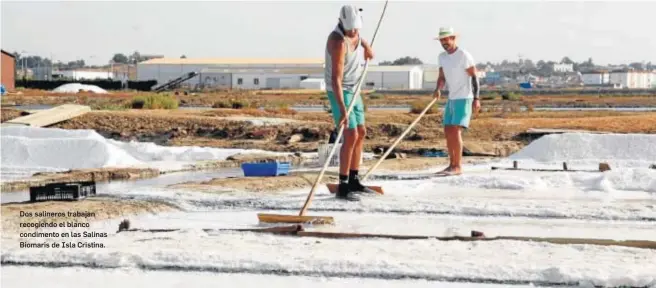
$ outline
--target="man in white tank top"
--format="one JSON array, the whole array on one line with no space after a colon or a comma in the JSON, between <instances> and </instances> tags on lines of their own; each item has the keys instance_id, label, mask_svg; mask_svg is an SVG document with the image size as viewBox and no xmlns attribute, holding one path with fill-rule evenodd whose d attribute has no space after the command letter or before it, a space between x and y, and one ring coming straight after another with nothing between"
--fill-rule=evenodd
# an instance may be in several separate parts
<instances>
[{"instance_id":1,"label":"man in white tank top","mask_svg":"<svg viewBox=\"0 0 656 288\"><path fill-rule=\"evenodd\" d=\"M354 97L358 93L355 89L358 81L361 76L365 59L373 59L372 49L366 41L360 37L359 30L362 26L361 10L351 5L345 5L340 9L339 22L329 36L326 44L325 59L325 79L328 97L331 105L332 116L336 126L345 126L344 133L344 139L340 153L339 183L336 198L354 201L360 200L351 192L374 194L373 190L361 184L358 178L358 172L366 131L364 117L364 105L360 96ZM345 115L352 101L356 101L352 111L349 115ZM364 53L359 49L363 47Z\"/></svg>"},{"instance_id":2,"label":"man in white tank top","mask_svg":"<svg viewBox=\"0 0 656 288\"><path fill-rule=\"evenodd\" d=\"M447 148L450 160L450 165L445 169L437 174L441 175L458 175L462 173L461 163L463 148L463 142L461 134L461 129L468 129L472 113L477 113L480 109L479 92L479 82L476 73L476 69L474 60L470 53L456 45L456 35L452 28L441 28L438 38L445 51L439 54L439 74L437 82L437 88L433 97L440 99L441 95L440 90L447 86L448 88L448 99L444 109L443 123L447 142Z\"/></svg>"}]
</instances>

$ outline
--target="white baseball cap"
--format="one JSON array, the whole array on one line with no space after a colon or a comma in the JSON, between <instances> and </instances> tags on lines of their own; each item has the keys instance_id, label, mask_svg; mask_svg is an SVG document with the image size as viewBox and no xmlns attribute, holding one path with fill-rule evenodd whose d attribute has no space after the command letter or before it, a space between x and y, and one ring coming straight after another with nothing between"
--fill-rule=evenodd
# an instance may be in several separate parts
<instances>
[{"instance_id":1,"label":"white baseball cap","mask_svg":"<svg viewBox=\"0 0 656 288\"><path fill-rule=\"evenodd\" d=\"M360 29L362 28L362 20L360 12L363 9L358 9L352 5L343 5L340 11L340 15L339 19L343 26L345 30Z\"/></svg>"}]
</instances>

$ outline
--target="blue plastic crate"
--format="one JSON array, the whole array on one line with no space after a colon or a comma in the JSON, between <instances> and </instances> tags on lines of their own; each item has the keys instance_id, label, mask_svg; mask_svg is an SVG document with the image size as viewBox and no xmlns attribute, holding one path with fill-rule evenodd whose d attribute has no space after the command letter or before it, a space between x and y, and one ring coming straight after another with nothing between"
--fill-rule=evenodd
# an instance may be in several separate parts
<instances>
[{"instance_id":1,"label":"blue plastic crate","mask_svg":"<svg viewBox=\"0 0 656 288\"><path fill-rule=\"evenodd\" d=\"M290 162L267 162L265 163L242 163L241 167L245 176L248 177L269 176L288 175L290 167Z\"/></svg>"},{"instance_id":2,"label":"blue plastic crate","mask_svg":"<svg viewBox=\"0 0 656 288\"><path fill-rule=\"evenodd\" d=\"M422 154L423 157L446 157L448 156L446 152L442 150L439 150L435 151L427 151Z\"/></svg>"}]
</instances>

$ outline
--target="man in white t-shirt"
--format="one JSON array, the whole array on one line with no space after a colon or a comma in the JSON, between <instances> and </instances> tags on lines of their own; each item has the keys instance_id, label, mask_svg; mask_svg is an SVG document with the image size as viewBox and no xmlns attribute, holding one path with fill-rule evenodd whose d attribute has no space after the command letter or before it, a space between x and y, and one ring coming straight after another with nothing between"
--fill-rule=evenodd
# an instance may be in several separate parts
<instances>
[{"instance_id":1,"label":"man in white t-shirt","mask_svg":"<svg viewBox=\"0 0 656 288\"><path fill-rule=\"evenodd\" d=\"M461 133L461 129L467 129L470 123L472 112L476 113L480 110L479 89L479 81L476 75L476 69L473 57L465 50L456 45L456 35L453 28L440 28L439 36L434 39L439 40L445 51L439 54L439 74L437 82L437 88L433 96L439 99L441 96L441 91L445 86L448 87L448 99L444 109L443 125L444 125L450 164L447 168L437 174L441 175L458 175L462 173L461 163L463 148L463 143Z\"/></svg>"}]
</instances>

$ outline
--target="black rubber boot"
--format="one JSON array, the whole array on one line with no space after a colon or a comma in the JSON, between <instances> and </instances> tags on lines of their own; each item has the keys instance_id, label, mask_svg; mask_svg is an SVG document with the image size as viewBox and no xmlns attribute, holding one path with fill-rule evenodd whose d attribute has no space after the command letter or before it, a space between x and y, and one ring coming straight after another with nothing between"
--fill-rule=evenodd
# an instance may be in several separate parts
<instances>
[{"instance_id":1,"label":"black rubber boot","mask_svg":"<svg viewBox=\"0 0 656 288\"><path fill-rule=\"evenodd\" d=\"M348 183L350 191L356 193L370 194L372 195L376 193L377 192L361 184L358 177L358 171L356 170L351 170L350 172L349 179Z\"/></svg>"},{"instance_id":2,"label":"black rubber boot","mask_svg":"<svg viewBox=\"0 0 656 288\"><path fill-rule=\"evenodd\" d=\"M351 192L347 183L340 183L338 186L338 190L336 194L336 198L339 199L350 201L360 201L360 198L354 195Z\"/></svg>"}]
</instances>

